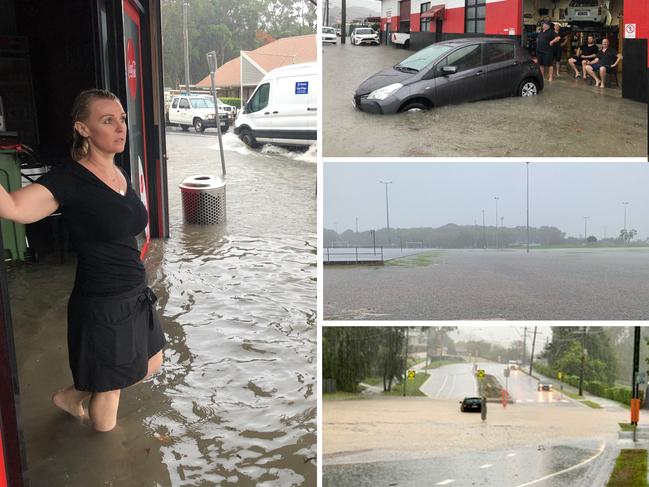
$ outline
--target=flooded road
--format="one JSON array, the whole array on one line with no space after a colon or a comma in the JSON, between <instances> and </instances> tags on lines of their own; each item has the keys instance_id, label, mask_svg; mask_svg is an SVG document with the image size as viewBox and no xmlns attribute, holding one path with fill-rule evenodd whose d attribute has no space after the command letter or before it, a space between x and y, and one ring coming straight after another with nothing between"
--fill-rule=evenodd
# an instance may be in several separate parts
<instances>
[{"instance_id":1,"label":"flooded road","mask_svg":"<svg viewBox=\"0 0 649 487\"><path fill-rule=\"evenodd\" d=\"M122 393L117 429L101 436L54 409L48 401L53 390L71 383L65 341L67 296L72 286L74 267L72 255L63 267L55 262L15 266L9 269L10 290L21 386L21 402L30 486L287 486L316 485L316 247L315 151L295 153L270 146L258 153L248 150L232 133L224 136L227 171L227 223L221 226L192 226L183 224L179 184L187 175L219 174L220 163L216 136L171 131L167 134L171 238L152 242L145 262L151 286L159 297L158 304L168 342L162 372L145 383L133 386Z\"/></svg>"},{"instance_id":2,"label":"flooded road","mask_svg":"<svg viewBox=\"0 0 649 487\"><path fill-rule=\"evenodd\" d=\"M359 266L325 266L323 275L324 318L330 320L351 319L380 320L503 319L526 320L644 320L649 312L649 305L644 297L649 291L647 272L649 264L649 250L640 249L566 249L536 250L528 254L521 250L496 251L488 250L435 250L430 259L415 262L411 265Z\"/></svg>"},{"instance_id":3,"label":"flooded road","mask_svg":"<svg viewBox=\"0 0 649 487\"><path fill-rule=\"evenodd\" d=\"M501 487L520 487L530 485L561 487L604 487L606 480L599 474L598 469L606 469L606 462L602 461L610 455L602 455L602 444L595 442L578 442L568 445L562 444L484 452L472 452L450 457L436 457L401 461L325 466L323 473L323 486L328 487L356 487L381 485L404 487L417 487L423 485L443 485Z\"/></svg>"},{"instance_id":4,"label":"flooded road","mask_svg":"<svg viewBox=\"0 0 649 487\"><path fill-rule=\"evenodd\" d=\"M621 88L600 89L573 78L565 72L554 83L545 83L545 88L538 96L526 98L514 97L445 107L424 112L387 115L367 114L354 109L351 97L359 84L374 73L398 63L415 52L388 46L358 46L337 44L323 47L323 155L327 157L433 157L456 156L486 157L490 156L529 157L647 157L647 104L621 98ZM581 116L585 107L592 107L592 117Z\"/></svg>"}]
</instances>

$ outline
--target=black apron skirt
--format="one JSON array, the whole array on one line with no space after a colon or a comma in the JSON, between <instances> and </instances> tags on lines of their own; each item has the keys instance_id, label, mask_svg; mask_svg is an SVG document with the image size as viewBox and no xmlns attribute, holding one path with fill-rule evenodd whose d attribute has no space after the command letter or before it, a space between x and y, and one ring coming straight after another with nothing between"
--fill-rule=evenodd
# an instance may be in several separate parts
<instances>
[{"instance_id":1,"label":"black apron skirt","mask_svg":"<svg viewBox=\"0 0 649 487\"><path fill-rule=\"evenodd\" d=\"M157 298L151 289L144 284L137 288L122 294L106 296L85 296L75 288L71 294L68 305L68 346L70 366L74 381L75 388L80 391L101 392L125 388L138 382L144 378L148 370L148 360L162 349L165 344L164 334L154 304Z\"/></svg>"}]
</instances>

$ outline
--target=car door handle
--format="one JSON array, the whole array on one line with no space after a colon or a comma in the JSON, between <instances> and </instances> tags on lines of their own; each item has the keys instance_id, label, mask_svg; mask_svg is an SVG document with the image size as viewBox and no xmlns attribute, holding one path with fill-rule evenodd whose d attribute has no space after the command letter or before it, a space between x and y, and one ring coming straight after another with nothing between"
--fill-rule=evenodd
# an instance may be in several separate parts
<instances>
[{"instance_id":1,"label":"car door handle","mask_svg":"<svg viewBox=\"0 0 649 487\"><path fill-rule=\"evenodd\" d=\"M270 114L270 112L264 112L265 116L266 115Z\"/></svg>"},{"instance_id":2,"label":"car door handle","mask_svg":"<svg viewBox=\"0 0 649 487\"><path fill-rule=\"evenodd\" d=\"M476 71L476 76L481 76L483 73L483 71L481 70L477 72Z\"/></svg>"},{"instance_id":3,"label":"car door handle","mask_svg":"<svg viewBox=\"0 0 649 487\"><path fill-rule=\"evenodd\" d=\"M317 111L317 108L309 108L311 107L307 108L307 111Z\"/></svg>"},{"instance_id":4,"label":"car door handle","mask_svg":"<svg viewBox=\"0 0 649 487\"><path fill-rule=\"evenodd\" d=\"M274 114L278 114L280 112L276 111L271 112Z\"/></svg>"},{"instance_id":5,"label":"car door handle","mask_svg":"<svg viewBox=\"0 0 649 487\"><path fill-rule=\"evenodd\" d=\"M432 88L429 86L424 88L426 89L424 90L428 90Z\"/></svg>"}]
</instances>

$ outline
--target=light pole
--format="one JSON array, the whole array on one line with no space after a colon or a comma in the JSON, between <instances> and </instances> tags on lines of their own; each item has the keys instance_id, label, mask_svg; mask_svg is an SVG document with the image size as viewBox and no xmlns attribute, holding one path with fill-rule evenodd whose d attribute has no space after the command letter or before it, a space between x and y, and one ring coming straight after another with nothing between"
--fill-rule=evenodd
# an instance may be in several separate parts
<instances>
[{"instance_id":1,"label":"light pole","mask_svg":"<svg viewBox=\"0 0 649 487\"><path fill-rule=\"evenodd\" d=\"M388 185L393 183L390 181L386 182L382 181L380 181L380 183L385 185L385 189L386 209L386 219L387 231L388 247L392 246L391 245L390 237L389 216L388 190Z\"/></svg>"},{"instance_id":2,"label":"light pole","mask_svg":"<svg viewBox=\"0 0 649 487\"><path fill-rule=\"evenodd\" d=\"M627 207L629 204L629 202L622 202L622 204L624 207L624 223L623 230L626 230L627 228Z\"/></svg>"},{"instance_id":3,"label":"light pole","mask_svg":"<svg viewBox=\"0 0 649 487\"><path fill-rule=\"evenodd\" d=\"M496 202L496 249L500 248L499 247L498 234L498 202L500 198L497 196L494 197L494 198Z\"/></svg>"},{"instance_id":4,"label":"light pole","mask_svg":"<svg viewBox=\"0 0 649 487\"><path fill-rule=\"evenodd\" d=\"M584 222L584 237L585 241L588 241L587 229L587 225L589 217L585 216L584 218L583 216Z\"/></svg>"},{"instance_id":5,"label":"light pole","mask_svg":"<svg viewBox=\"0 0 649 487\"><path fill-rule=\"evenodd\" d=\"M356 232L358 235L358 217L355 218L356 228Z\"/></svg>"},{"instance_id":6,"label":"light pole","mask_svg":"<svg viewBox=\"0 0 649 487\"><path fill-rule=\"evenodd\" d=\"M530 239L529 216L529 162L526 162L526 209L527 217L526 215L527 239L526 252L529 253ZM531 371L530 374L531 376Z\"/></svg>"},{"instance_id":7,"label":"light pole","mask_svg":"<svg viewBox=\"0 0 649 487\"><path fill-rule=\"evenodd\" d=\"M482 212L483 230L483 248L486 249L487 247L486 233L485 216L485 211L483 208Z\"/></svg>"}]
</instances>

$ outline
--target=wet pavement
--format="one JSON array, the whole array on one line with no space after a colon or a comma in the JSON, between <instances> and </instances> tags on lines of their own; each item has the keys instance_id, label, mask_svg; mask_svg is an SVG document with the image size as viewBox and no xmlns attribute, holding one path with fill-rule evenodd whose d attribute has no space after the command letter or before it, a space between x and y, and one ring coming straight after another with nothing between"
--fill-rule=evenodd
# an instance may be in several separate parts
<instances>
[{"instance_id":1,"label":"wet pavement","mask_svg":"<svg viewBox=\"0 0 649 487\"><path fill-rule=\"evenodd\" d=\"M170 239L152 241L145 263L168 340L162 372L145 382L123 391L116 430L108 434L98 434L55 409L49 402L52 391L71 383L65 340L67 296L72 286L74 267L72 255L64 266L50 261L11 266L8 271L21 389L20 397L30 486L287 486L316 485L316 203L315 192L316 170L314 150L297 153L267 146L260 154L249 150L230 133L224 137L227 171L227 224L218 227L184 225L178 184L187 175L220 173L216 133L197 134L171 131L167 134L171 231Z\"/></svg>"},{"instance_id":2,"label":"wet pavement","mask_svg":"<svg viewBox=\"0 0 649 487\"><path fill-rule=\"evenodd\" d=\"M527 255L525 251L465 250L439 250L427 263L411 266L327 266L323 272L324 320L407 320L483 319L544 320L644 320L649 314L649 304L644 297L649 291L646 269L649 265L649 252L645 249L555 249L533 251Z\"/></svg>"},{"instance_id":3,"label":"wet pavement","mask_svg":"<svg viewBox=\"0 0 649 487\"><path fill-rule=\"evenodd\" d=\"M545 445L523 448L481 452L474 452L448 457L433 457L420 459L340 465L324 465L323 470L323 485L332 487L381 486L416 487L427 485L518 487L533 485L559 487L601 487L605 485L599 470L607 470L609 457L612 453L603 454L603 443L594 441L587 441L568 444Z\"/></svg>"},{"instance_id":4,"label":"wet pavement","mask_svg":"<svg viewBox=\"0 0 649 487\"><path fill-rule=\"evenodd\" d=\"M372 115L355 110L352 104L353 93L361 82L375 73L403 60L414 52L387 46L358 46L337 44L323 47L323 155L327 157L442 157L447 156L480 157L497 156L520 157L647 157L647 104L621 98L621 88L600 89L574 78L564 71L558 80L545 84L545 88L538 96L525 98L515 97L451 106L424 112L389 115Z\"/></svg>"}]
</instances>

